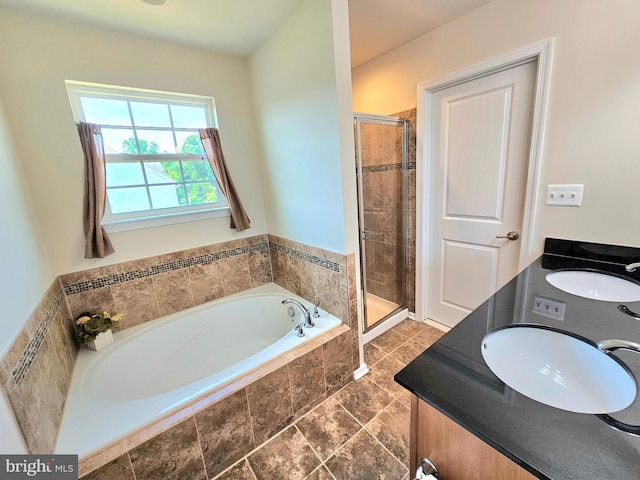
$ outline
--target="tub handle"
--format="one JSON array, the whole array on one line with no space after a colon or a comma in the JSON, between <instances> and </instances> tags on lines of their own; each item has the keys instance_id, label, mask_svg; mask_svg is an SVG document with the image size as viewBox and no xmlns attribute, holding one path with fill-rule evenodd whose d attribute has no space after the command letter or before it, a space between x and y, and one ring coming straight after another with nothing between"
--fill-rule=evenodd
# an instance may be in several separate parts
<instances>
[{"instance_id":1,"label":"tub handle","mask_svg":"<svg viewBox=\"0 0 640 480\"><path fill-rule=\"evenodd\" d=\"M320 316L319 312L318 307L320 303L320 301L319 301L314 305L313 312L312 316L315 318L319 318Z\"/></svg>"}]
</instances>

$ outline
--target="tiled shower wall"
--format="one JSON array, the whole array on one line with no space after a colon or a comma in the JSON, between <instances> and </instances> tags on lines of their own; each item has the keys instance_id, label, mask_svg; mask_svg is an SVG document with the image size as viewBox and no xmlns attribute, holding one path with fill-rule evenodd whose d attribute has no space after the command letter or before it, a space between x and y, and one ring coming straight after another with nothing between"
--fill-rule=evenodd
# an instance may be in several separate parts
<instances>
[{"instance_id":1,"label":"tiled shower wall","mask_svg":"<svg viewBox=\"0 0 640 480\"><path fill-rule=\"evenodd\" d=\"M356 309L355 304L355 266L353 255L346 256L318 249L277 237L258 236L64 275L56 279L30 317L21 333L0 362L0 382L13 410L30 452L35 453L49 453L53 451L79 346L75 338L73 321L80 313L108 311L128 314L113 329L125 329L183 309L273 281L311 301L317 299L323 308L343 319L345 324L354 326L347 336L350 340L346 353L349 375L359 365ZM338 384L348 380L344 375L329 382Z\"/></svg>"},{"instance_id":2,"label":"tiled shower wall","mask_svg":"<svg viewBox=\"0 0 640 480\"><path fill-rule=\"evenodd\" d=\"M407 169L403 170L402 157L402 128L375 124L363 124L361 128L361 136L364 203L364 227L369 233L369 239L365 240L367 280L366 290L370 293L398 304L403 304L402 287L406 284L406 302L410 311L415 311L415 269L416 167L416 109L395 113L394 116L409 120ZM403 250L404 227L402 212L403 175L407 175L406 262L406 270L403 274Z\"/></svg>"},{"instance_id":3,"label":"tiled shower wall","mask_svg":"<svg viewBox=\"0 0 640 480\"><path fill-rule=\"evenodd\" d=\"M406 283L407 305L410 312L415 312L415 291L416 259L416 165L417 161L416 152L416 125L417 109L415 109L399 112L392 115L408 120L408 169L407 176L408 188L407 211L406 270Z\"/></svg>"}]
</instances>

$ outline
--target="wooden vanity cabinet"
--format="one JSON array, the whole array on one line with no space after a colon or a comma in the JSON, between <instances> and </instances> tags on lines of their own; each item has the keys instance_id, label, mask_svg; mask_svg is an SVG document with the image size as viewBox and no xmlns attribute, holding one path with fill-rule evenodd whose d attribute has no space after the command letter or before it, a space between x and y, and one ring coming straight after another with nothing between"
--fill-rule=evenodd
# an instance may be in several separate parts
<instances>
[{"instance_id":1,"label":"wooden vanity cabinet","mask_svg":"<svg viewBox=\"0 0 640 480\"><path fill-rule=\"evenodd\" d=\"M441 480L534 480L536 477L428 404L412 394L411 413L410 453L411 465L411 479L423 457L429 458L439 470Z\"/></svg>"}]
</instances>

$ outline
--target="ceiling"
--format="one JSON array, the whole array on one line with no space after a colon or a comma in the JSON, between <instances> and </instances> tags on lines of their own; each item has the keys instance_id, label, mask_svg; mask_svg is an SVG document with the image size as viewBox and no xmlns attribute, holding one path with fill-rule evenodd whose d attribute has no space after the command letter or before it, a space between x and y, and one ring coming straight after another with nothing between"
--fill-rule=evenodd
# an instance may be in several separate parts
<instances>
[{"instance_id":1,"label":"ceiling","mask_svg":"<svg viewBox=\"0 0 640 480\"><path fill-rule=\"evenodd\" d=\"M249 55L270 36L303 0L168 0L165 5L155 6L135 0L0 0L0 6L26 11L79 23L188 46L243 56ZM492 0L349 0L352 66L357 66L381 54L407 42Z\"/></svg>"},{"instance_id":2,"label":"ceiling","mask_svg":"<svg viewBox=\"0 0 640 480\"><path fill-rule=\"evenodd\" d=\"M79 23L187 46L245 56L251 53L266 40L303 0L169 0L163 5L151 5L138 0L0 0L0 6L26 11Z\"/></svg>"},{"instance_id":3,"label":"ceiling","mask_svg":"<svg viewBox=\"0 0 640 480\"><path fill-rule=\"evenodd\" d=\"M382 54L412 40L481 6L493 0L349 0L349 8L351 44L351 60L352 68L360 65Z\"/></svg>"}]
</instances>

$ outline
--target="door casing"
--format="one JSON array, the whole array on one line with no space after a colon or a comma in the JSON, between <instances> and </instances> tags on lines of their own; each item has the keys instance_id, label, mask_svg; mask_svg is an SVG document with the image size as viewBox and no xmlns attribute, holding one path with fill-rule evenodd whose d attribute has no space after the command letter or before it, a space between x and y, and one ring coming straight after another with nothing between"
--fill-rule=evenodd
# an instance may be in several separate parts
<instances>
[{"instance_id":1,"label":"door casing","mask_svg":"<svg viewBox=\"0 0 640 480\"><path fill-rule=\"evenodd\" d=\"M427 293L428 280L427 275L429 227L429 196L426 190L430 180L432 160L430 156L430 149L424 146L430 144L432 94L437 91L525 63L533 60L537 62L531 141L528 160L521 246L518 271L523 269L535 258L534 236L544 134L549 91L553 45L553 37L532 44L440 77L420 83L417 90L417 126L416 211L416 319L425 321L427 311Z\"/></svg>"}]
</instances>

